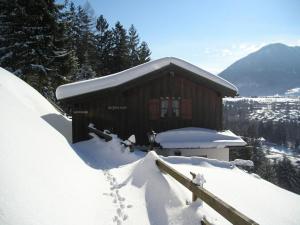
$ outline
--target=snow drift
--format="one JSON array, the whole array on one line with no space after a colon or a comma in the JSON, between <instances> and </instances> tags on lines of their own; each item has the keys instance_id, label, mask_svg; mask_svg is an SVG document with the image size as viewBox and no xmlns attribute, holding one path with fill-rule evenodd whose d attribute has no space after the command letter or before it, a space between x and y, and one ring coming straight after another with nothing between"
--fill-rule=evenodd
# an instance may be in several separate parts
<instances>
[{"instance_id":1,"label":"snow drift","mask_svg":"<svg viewBox=\"0 0 300 225\"><path fill-rule=\"evenodd\" d=\"M1 182L0 189L0 224L11 225L20 224L24 225L61 224L98 224L103 216L99 212L101 208L99 202L99 196L96 195L101 187L99 172L92 170L76 155L65 137L54 127L54 123L67 125L69 121L57 112L54 107L35 90L12 74L0 68L0 99L2 107L0 121L1 126L0 133L0 178ZM49 123L47 118L51 118Z\"/></svg>"}]
</instances>

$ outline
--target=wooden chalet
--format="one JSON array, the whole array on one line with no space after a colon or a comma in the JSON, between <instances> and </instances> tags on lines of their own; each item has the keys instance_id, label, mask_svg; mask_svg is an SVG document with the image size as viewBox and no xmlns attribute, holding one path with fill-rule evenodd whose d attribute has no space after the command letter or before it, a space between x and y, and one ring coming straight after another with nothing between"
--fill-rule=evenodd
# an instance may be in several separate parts
<instances>
[{"instance_id":1,"label":"wooden chalet","mask_svg":"<svg viewBox=\"0 0 300 225\"><path fill-rule=\"evenodd\" d=\"M122 139L127 139L130 135L135 134L138 145L148 145L148 140L147 133L151 131L160 132L172 129L187 127L198 127L216 130L222 130L222 98L225 96L235 96L237 93L237 88L227 81L217 76L203 70L189 63L179 59L171 57L168 57L156 60L110 75L89 80L72 83L61 86L57 88L56 93L57 99L61 101L69 110L72 115L72 122L73 142L85 140L89 137L88 132L88 124L93 123L96 128L102 130L108 130L119 135Z\"/></svg>"}]
</instances>

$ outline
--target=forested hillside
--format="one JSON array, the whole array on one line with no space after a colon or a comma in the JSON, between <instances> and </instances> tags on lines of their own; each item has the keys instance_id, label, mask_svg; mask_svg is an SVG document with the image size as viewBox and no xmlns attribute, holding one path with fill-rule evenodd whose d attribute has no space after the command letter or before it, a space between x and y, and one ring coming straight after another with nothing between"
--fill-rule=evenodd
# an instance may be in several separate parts
<instances>
[{"instance_id":1,"label":"forested hillside","mask_svg":"<svg viewBox=\"0 0 300 225\"><path fill-rule=\"evenodd\" d=\"M300 98L298 97L289 98L285 97L258 97L256 98L228 98L224 99L224 127L244 136L255 138L263 137L268 141L281 145L297 149L300 147Z\"/></svg>"},{"instance_id":2,"label":"forested hillside","mask_svg":"<svg viewBox=\"0 0 300 225\"><path fill-rule=\"evenodd\" d=\"M300 194L300 97L267 97L243 98L224 98L224 128L229 129L238 134L243 136L249 145L254 147L251 159L254 163L254 168L252 172L254 172L263 178L281 187L294 192Z\"/></svg>"},{"instance_id":3,"label":"forested hillside","mask_svg":"<svg viewBox=\"0 0 300 225\"><path fill-rule=\"evenodd\" d=\"M0 1L0 66L12 72L16 75L24 80L49 99L55 100L54 93L57 86L66 83L106 75L120 71L145 62L149 61L151 53L146 42L141 41L137 31L132 24L128 30L118 21L114 26L110 26L108 22L103 15L96 17L90 5L78 6L71 2L67 2L64 4L58 4L53 0L23 1L17 0Z\"/></svg>"}]
</instances>

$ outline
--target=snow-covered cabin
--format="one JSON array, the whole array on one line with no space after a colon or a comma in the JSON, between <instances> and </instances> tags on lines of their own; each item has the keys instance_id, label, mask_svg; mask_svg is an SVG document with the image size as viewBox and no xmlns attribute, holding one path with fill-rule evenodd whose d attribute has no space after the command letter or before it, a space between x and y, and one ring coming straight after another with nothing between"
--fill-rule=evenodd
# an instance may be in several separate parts
<instances>
[{"instance_id":1,"label":"snow-covered cabin","mask_svg":"<svg viewBox=\"0 0 300 225\"><path fill-rule=\"evenodd\" d=\"M122 138L127 138L134 133L138 144L143 145L148 143L147 132L154 131L157 133L173 129L188 127L194 127L205 128L219 131L222 130L222 98L226 96L235 96L237 93L237 88L232 84L220 77L203 70L198 67L180 59L172 57L165 57L110 75L89 80L82 81L59 86L56 91L56 98L69 108L72 114L73 138L73 142L81 141L88 137L88 128L89 123L93 123L98 129L106 129L117 134Z\"/></svg>"}]
</instances>

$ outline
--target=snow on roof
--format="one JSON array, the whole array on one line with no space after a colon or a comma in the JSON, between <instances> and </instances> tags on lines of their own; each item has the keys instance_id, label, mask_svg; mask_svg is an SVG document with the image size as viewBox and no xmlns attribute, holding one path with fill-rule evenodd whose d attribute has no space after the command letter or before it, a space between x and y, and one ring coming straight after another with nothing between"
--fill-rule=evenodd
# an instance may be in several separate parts
<instances>
[{"instance_id":1,"label":"snow on roof","mask_svg":"<svg viewBox=\"0 0 300 225\"><path fill-rule=\"evenodd\" d=\"M214 130L202 128L198 128L188 127L189 128L184 128L171 130L163 132L157 134L155 141L160 144L164 148L222 148L230 146L245 146L246 142L241 139L240 137L235 135L235 134L228 130L220 132Z\"/></svg>"},{"instance_id":2,"label":"snow on roof","mask_svg":"<svg viewBox=\"0 0 300 225\"><path fill-rule=\"evenodd\" d=\"M158 70L171 64L178 66L182 68L214 82L220 85L230 89L236 92L238 91L237 87L222 78L218 76L205 71L198 67L180 59L172 57L166 57L146 63L137 66L117 73L106 76L88 80L76 82L59 86L56 91L56 96L58 100L75 96L92 92L110 88L118 86L127 82L143 76L152 72Z\"/></svg>"}]
</instances>

